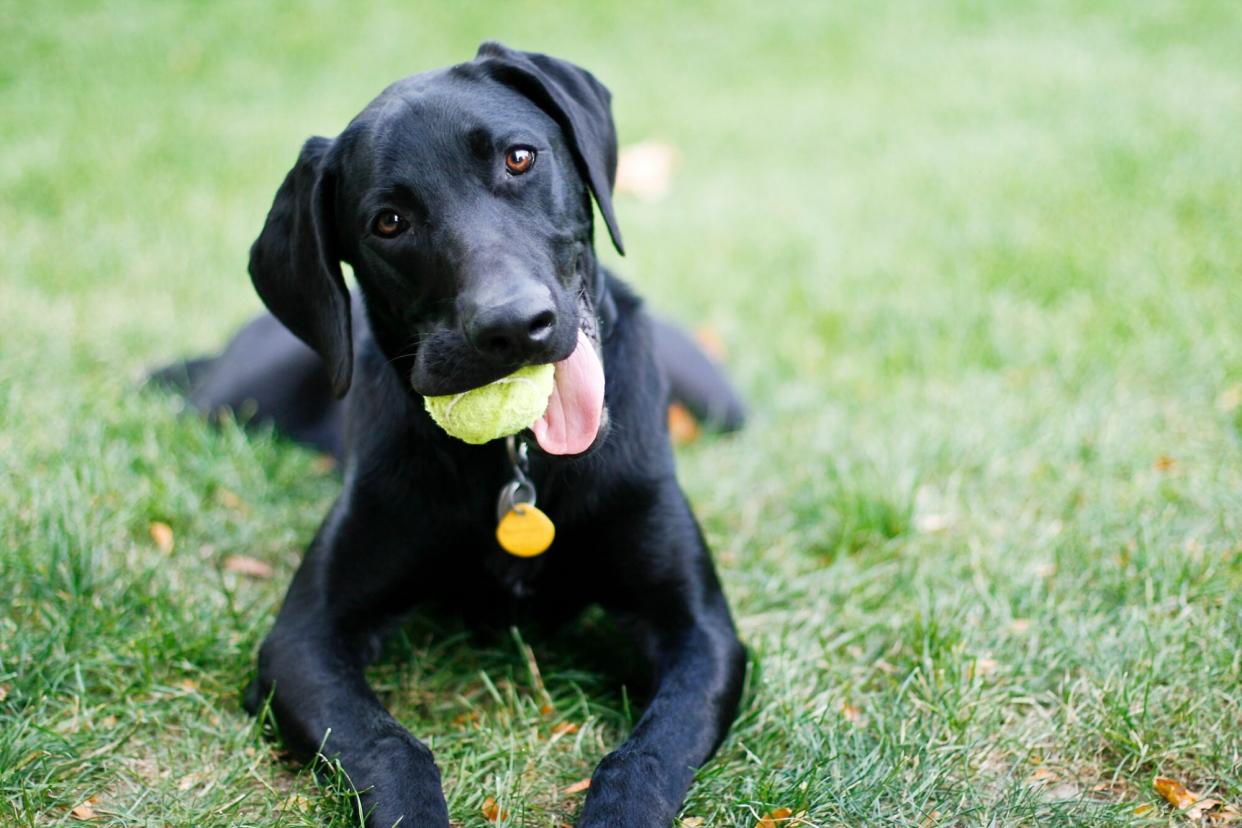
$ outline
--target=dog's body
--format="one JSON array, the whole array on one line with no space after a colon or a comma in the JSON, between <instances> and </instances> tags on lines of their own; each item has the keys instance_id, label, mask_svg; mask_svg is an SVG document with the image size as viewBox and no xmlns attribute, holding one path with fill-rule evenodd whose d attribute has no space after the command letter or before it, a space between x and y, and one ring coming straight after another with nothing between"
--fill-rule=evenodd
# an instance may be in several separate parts
<instances>
[{"instance_id":1,"label":"dog's body","mask_svg":"<svg viewBox=\"0 0 1242 828\"><path fill-rule=\"evenodd\" d=\"M252 253L251 275L266 304L313 352L266 319L251 324L220 358L184 365L191 398L206 411L256 398L259 412L295 437L344 457L344 489L310 546L259 658L259 675L247 698L252 710L269 697L284 740L296 753L337 755L377 826L448 826L439 773L427 748L397 723L366 684L363 671L383 634L416 606L439 600L532 605L554 620L570 619L588 604L600 604L632 630L653 668L655 691L631 737L595 769L579 826L669 826L697 769L719 745L735 715L746 660L701 533L676 481L665 421L669 374L707 414L735 426L740 411L726 384L678 332L651 325L634 293L598 265L593 254L591 196L598 202L614 243L621 246L610 198L616 150L606 91L586 72L562 61L485 44L474 62L394 83L335 140L311 139L282 187ZM557 362L557 404L533 430L529 470L541 507L556 524L556 540L543 556L521 560L502 551L495 538L497 495L515 474L503 440L473 447L445 435L424 412L421 395L457 393L538 362ZM352 264L362 296L349 298L338 262Z\"/></svg>"}]
</instances>

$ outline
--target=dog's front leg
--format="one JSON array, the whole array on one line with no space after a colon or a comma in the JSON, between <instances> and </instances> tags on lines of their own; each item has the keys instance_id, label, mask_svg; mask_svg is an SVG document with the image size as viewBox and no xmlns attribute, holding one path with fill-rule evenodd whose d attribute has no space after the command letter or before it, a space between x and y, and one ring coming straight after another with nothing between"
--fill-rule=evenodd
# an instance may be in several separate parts
<instances>
[{"instance_id":1,"label":"dog's front leg","mask_svg":"<svg viewBox=\"0 0 1242 828\"><path fill-rule=\"evenodd\" d=\"M637 531L611 552L613 592L607 603L637 624L638 633L652 661L656 684L655 694L628 740L601 762L595 771L578 827L586 828L666 828L680 810L696 769L711 756L726 734L735 715L744 676L746 654L735 633L728 607L698 526L676 483L671 483L650 513L630 523Z\"/></svg>"},{"instance_id":2,"label":"dog's front leg","mask_svg":"<svg viewBox=\"0 0 1242 828\"><path fill-rule=\"evenodd\" d=\"M253 709L270 695L272 710L286 745L302 759L318 753L337 758L369 814L368 827L387 828L394 825L448 827L448 816L439 773L429 749L407 731L388 713L365 680L364 668L377 649L380 630L407 609L410 596L417 593L419 554L396 539L410 534L393 530L402 520L361 505L347 492L330 513L294 578L276 623L260 649L258 678L249 693L248 704Z\"/></svg>"}]
</instances>

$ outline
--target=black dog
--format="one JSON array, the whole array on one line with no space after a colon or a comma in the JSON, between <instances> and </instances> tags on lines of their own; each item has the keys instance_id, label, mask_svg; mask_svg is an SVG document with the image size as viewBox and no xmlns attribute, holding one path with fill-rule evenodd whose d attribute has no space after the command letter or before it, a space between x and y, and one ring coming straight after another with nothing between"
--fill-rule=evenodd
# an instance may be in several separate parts
<instances>
[{"instance_id":1,"label":"black dog","mask_svg":"<svg viewBox=\"0 0 1242 828\"><path fill-rule=\"evenodd\" d=\"M221 357L187 363L162 375L180 374L200 409L257 404L256 418L344 458L344 489L310 546L259 657L259 677L247 696L252 710L268 697L286 743L297 753L336 755L369 808L371 826L448 826L445 802L432 754L385 710L363 677L381 637L416 606L447 598L468 583L473 603L531 606L553 621L571 618L588 604L599 603L634 632L657 682L649 704L631 737L596 768L579 822L580 826L668 826L678 812L696 769L715 751L735 715L746 662L704 540L675 478L665 419L669 381L700 413L726 428L740 423L740 406L723 378L680 332L649 321L635 295L597 263L593 250L592 194L618 251L622 243L610 200L617 150L607 90L586 71L557 59L485 43L470 63L406 78L385 89L336 139L311 138L282 185L251 255L252 282L273 315L314 352L265 317L249 325ZM512 447L502 440L472 447L444 434L424 411L422 396L460 393L536 363L556 363L556 385L547 414ZM538 558L513 558L495 540L498 492L524 471L556 528L555 542ZM340 262L353 266L362 298L350 300Z\"/></svg>"}]
</instances>

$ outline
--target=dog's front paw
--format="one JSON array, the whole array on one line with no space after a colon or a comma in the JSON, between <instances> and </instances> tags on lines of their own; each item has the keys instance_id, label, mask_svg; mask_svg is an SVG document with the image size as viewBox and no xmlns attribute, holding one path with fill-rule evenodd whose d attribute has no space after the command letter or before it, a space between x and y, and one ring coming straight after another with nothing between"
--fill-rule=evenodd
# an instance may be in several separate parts
<instances>
[{"instance_id":1,"label":"dog's front paw","mask_svg":"<svg viewBox=\"0 0 1242 828\"><path fill-rule=\"evenodd\" d=\"M389 735L370 744L365 756L356 756L350 766L354 769L350 780L359 790L364 813L368 815L366 824L368 828L392 828L395 824L402 828L449 828L448 814L440 776L429 749L402 730L395 730Z\"/></svg>"},{"instance_id":2,"label":"dog's front paw","mask_svg":"<svg viewBox=\"0 0 1242 828\"><path fill-rule=\"evenodd\" d=\"M431 828L449 828L450 825L442 796L438 805L431 803L420 804L415 802L391 802L378 801L364 793L362 800L364 811L368 812L366 823L367 828Z\"/></svg>"},{"instance_id":3,"label":"dog's front paw","mask_svg":"<svg viewBox=\"0 0 1242 828\"><path fill-rule=\"evenodd\" d=\"M681 795L670 789L678 787L676 782L670 787L670 777L657 756L647 752L619 750L605 757L595 771L582 813L577 822L577 828L668 828L681 806Z\"/></svg>"}]
</instances>

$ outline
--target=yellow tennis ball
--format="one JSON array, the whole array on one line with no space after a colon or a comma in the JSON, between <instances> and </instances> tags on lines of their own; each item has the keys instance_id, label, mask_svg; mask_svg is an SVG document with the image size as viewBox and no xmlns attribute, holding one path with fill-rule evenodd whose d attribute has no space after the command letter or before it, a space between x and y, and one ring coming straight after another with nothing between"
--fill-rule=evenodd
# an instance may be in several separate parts
<instances>
[{"instance_id":1,"label":"yellow tennis ball","mask_svg":"<svg viewBox=\"0 0 1242 828\"><path fill-rule=\"evenodd\" d=\"M509 375L486 385L459 394L425 397L425 406L432 419L447 433L467 443L477 445L517 433L530 426L545 413L554 385L554 367L551 363L524 367Z\"/></svg>"}]
</instances>

